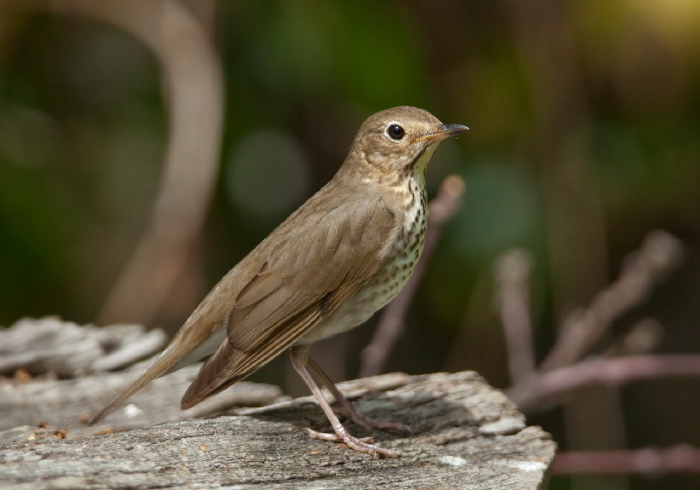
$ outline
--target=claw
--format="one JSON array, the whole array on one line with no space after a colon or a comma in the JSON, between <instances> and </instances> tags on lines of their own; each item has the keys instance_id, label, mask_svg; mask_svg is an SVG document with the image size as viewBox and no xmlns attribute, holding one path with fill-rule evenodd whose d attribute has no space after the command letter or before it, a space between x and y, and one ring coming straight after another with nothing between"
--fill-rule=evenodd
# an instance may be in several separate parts
<instances>
[{"instance_id":1,"label":"claw","mask_svg":"<svg viewBox=\"0 0 700 490\"><path fill-rule=\"evenodd\" d=\"M321 432L306 428L305 430L311 438L334 442L342 442L352 449L374 456L380 456L394 458L398 458L399 454L391 450L382 448L372 444L373 438L369 437L361 438L357 438L348 434L338 434Z\"/></svg>"}]
</instances>

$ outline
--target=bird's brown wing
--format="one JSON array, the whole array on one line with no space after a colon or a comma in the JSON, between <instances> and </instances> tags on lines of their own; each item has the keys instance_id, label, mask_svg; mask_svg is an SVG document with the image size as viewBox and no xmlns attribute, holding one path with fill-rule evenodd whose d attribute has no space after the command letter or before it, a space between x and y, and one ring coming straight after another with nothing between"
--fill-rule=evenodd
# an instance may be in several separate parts
<instances>
[{"instance_id":1,"label":"bird's brown wing","mask_svg":"<svg viewBox=\"0 0 700 490\"><path fill-rule=\"evenodd\" d=\"M204 365L184 396L181 405L183 409L189 408L252 373L291 345L300 337L324 318L331 314L373 276L382 265L396 223L394 215L381 201L356 202L343 204L305 220L298 229L278 234L281 238L277 244L270 244L267 256L259 270L240 291L228 318L226 338L215 353ZM279 230L285 232L285 224Z\"/></svg>"}]
</instances>

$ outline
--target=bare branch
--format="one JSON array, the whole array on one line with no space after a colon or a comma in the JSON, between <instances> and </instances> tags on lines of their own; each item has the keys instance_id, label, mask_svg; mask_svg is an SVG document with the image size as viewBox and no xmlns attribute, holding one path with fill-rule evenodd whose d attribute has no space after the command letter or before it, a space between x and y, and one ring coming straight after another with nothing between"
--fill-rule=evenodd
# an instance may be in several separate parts
<instances>
[{"instance_id":1,"label":"bare branch","mask_svg":"<svg viewBox=\"0 0 700 490\"><path fill-rule=\"evenodd\" d=\"M585 360L571 366L561 368L533 377L529 380L506 389L507 395L524 413L540 407L546 402L553 402L584 388L595 385L619 385L641 379L665 377L700 376L700 355L642 355L609 359L597 359Z\"/></svg>"},{"instance_id":2,"label":"bare branch","mask_svg":"<svg viewBox=\"0 0 700 490\"><path fill-rule=\"evenodd\" d=\"M556 454L552 470L553 474L651 474L656 475L666 473L700 473L700 449L686 444L682 444L665 448L652 448L632 450L584 451L569 451Z\"/></svg>"},{"instance_id":3,"label":"bare branch","mask_svg":"<svg viewBox=\"0 0 700 490\"><path fill-rule=\"evenodd\" d=\"M679 265L682 255L682 244L674 237L662 231L654 231L646 237L639 251L629 257L619 278L595 298L588 309L574 313L564 322L559 339L540 367L543 372L574 363L583 357L590 349L607 331L615 319L632 308L642 303L648 296L654 286L674 268Z\"/></svg>"},{"instance_id":4,"label":"bare branch","mask_svg":"<svg viewBox=\"0 0 700 490\"><path fill-rule=\"evenodd\" d=\"M528 277L532 267L532 257L523 249L514 249L503 254L496 262L495 269L498 290L497 295L498 308L504 331L508 356L508 366L511 382L516 383L528 378L535 372L536 366L530 310L529 306L530 296Z\"/></svg>"}]
</instances>

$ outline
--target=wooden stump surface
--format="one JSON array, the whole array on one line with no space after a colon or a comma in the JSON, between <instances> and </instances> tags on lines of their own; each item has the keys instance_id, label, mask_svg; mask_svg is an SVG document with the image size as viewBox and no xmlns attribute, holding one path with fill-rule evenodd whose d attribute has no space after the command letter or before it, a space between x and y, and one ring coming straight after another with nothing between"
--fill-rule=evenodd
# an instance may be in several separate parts
<instances>
[{"instance_id":1,"label":"wooden stump surface","mask_svg":"<svg viewBox=\"0 0 700 490\"><path fill-rule=\"evenodd\" d=\"M153 489L158 488L305 489L377 488L428 489L542 489L557 446L540 427L527 427L523 417L509 400L474 372L446 373L412 376L397 372L338 384L362 412L376 419L401 422L412 427L412 435L400 435L387 432L367 433L351 423L345 424L354 435L372 435L379 445L398 451L400 459L376 458L350 450L342 444L310 439L302 428L329 430L328 422L313 398L287 399L273 386L242 382L190 411L179 411L179 398L196 372L196 365L160 378L95 427L88 427L84 421L102 407L106 400L138 373L133 370L113 373L85 366L72 378L56 379L40 372L34 355L31 371L14 365L14 376L0 379L0 489ZM113 346L101 356L82 356L94 363L121 349ZM2 336L12 330L0 331L0 367L6 358ZM63 329L59 320L51 319L58 332ZM98 328L74 326L85 332Z\"/></svg>"}]
</instances>

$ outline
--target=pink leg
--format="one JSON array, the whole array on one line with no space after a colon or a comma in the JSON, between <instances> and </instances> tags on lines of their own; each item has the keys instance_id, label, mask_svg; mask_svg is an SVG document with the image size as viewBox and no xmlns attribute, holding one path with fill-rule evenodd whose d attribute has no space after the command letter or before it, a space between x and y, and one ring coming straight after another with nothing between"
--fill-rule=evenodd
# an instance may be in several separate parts
<instances>
[{"instance_id":1,"label":"pink leg","mask_svg":"<svg viewBox=\"0 0 700 490\"><path fill-rule=\"evenodd\" d=\"M369 443L369 439L363 439L357 438L349 434L336 415L328 402L325 398L320 388L306 367L311 366L313 370L320 369L309 357L309 346L294 346L290 348L292 364L317 399L322 409L333 427L335 434L329 434L317 432L307 429L310 435L315 438L333 441L342 441L351 448L357 451L366 453L375 456L398 457L398 454L390 450L384 449ZM321 378L325 378L329 380L324 373Z\"/></svg>"},{"instance_id":2,"label":"pink leg","mask_svg":"<svg viewBox=\"0 0 700 490\"><path fill-rule=\"evenodd\" d=\"M354 422L368 430L374 428L382 430L388 430L401 433L408 434L412 432L410 427L400 423L377 421L368 417L357 411L353 404L340 392L333 382L328 376L312 358L307 357L307 365L321 381L324 386L329 390L336 400L343 412L349 416Z\"/></svg>"}]
</instances>

